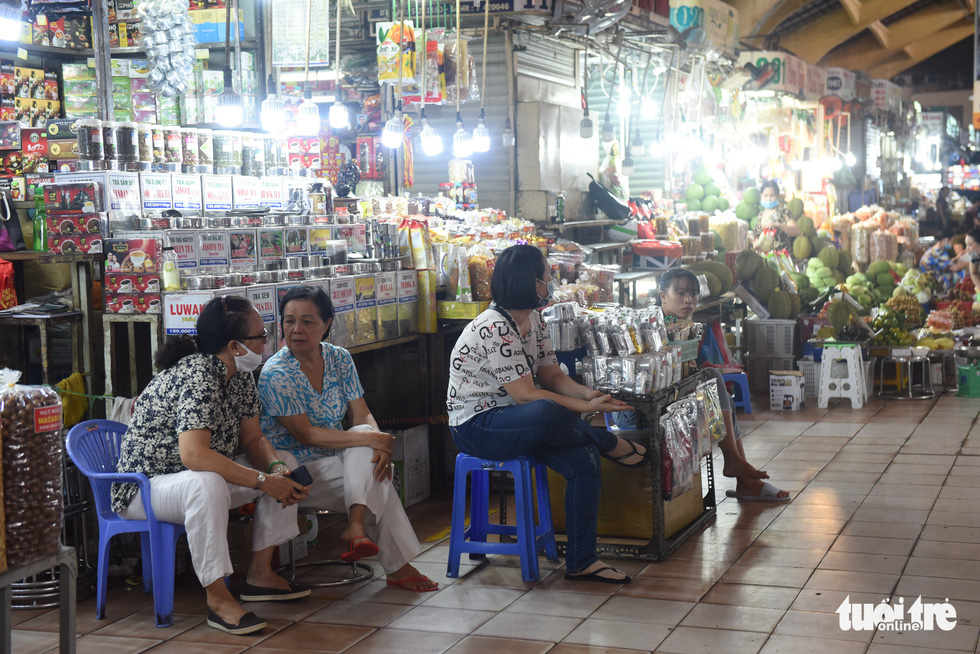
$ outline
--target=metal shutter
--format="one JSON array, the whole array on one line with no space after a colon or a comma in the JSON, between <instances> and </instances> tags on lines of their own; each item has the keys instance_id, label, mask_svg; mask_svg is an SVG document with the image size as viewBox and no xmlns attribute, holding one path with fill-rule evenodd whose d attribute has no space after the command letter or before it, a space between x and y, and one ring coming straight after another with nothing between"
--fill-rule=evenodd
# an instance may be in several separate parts
<instances>
[{"instance_id":1,"label":"metal shutter","mask_svg":"<svg viewBox=\"0 0 980 654\"><path fill-rule=\"evenodd\" d=\"M501 147L501 138L508 116L508 87L506 58L504 34L493 32L488 37L486 81L487 89L480 89L485 96L486 123L491 135L491 147L487 153L473 153L472 158L481 207L501 209L513 214L515 192L511 185L511 168L514 149ZM414 138L414 187L408 190L413 194L433 196L438 192L439 184L448 181L448 163L452 157L452 135L456 131L455 116L455 105L439 106L426 105L426 113L429 123L442 137L444 149L442 154L432 157L425 156L417 137L419 127L413 126ZM479 102L461 105L461 113L467 131L471 132L476 126L480 111ZM470 52L476 63L477 80L482 73L482 38L469 41Z\"/></svg>"},{"instance_id":2,"label":"metal shutter","mask_svg":"<svg viewBox=\"0 0 980 654\"><path fill-rule=\"evenodd\" d=\"M579 87L579 79L576 75L578 55L578 51L556 39L536 36L530 37L526 36L520 40L527 49L518 52L516 59L516 66L517 74L557 83L567 86Z\"/></svg>"}]
</instances>

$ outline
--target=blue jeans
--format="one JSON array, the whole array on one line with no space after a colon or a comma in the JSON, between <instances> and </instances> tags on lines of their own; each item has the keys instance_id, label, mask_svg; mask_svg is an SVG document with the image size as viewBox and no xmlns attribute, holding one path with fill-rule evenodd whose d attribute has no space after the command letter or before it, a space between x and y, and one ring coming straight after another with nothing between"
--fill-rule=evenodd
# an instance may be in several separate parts
<instances>
[{"instance_id":1,"label":"blue jeans","mask_svg":"<svg viewBox=\"0 0 980 654\"><path fill-rule=\"evenodd\" d=\"M478 414L461 425L451 427L454 441L463 453L485 459L504 460L530 454L566 478L565 505L566 527L568 539L566 553L566 569L568 573L580 573L598 560L595 550L600 487L600 454L614 449L618 438L607 431L595 428L579 418L577 414L550 400L539 400L529 403L498 408Z\"/></svg>"}]
</instances>

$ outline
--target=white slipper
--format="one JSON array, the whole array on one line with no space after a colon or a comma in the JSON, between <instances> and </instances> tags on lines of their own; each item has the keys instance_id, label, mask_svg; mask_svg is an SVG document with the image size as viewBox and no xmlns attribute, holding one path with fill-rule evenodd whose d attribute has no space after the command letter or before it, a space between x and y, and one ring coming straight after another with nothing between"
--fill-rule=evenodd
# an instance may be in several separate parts
<instances>
[{"instance_id":1,"label":"white slipper","mask_svg":"<svg viewBox=\"0 0 980 654\"><path fill-rule=\"evenodd\" d=\"M780 502L789 501L791 497L779 497L778 494L781 491L772 484L768 482L764 482L762 489L758 495L749 495L739 494L732 490L726 491L726 497L734 498L740 501Z\"/></svg>"}]
</instances>

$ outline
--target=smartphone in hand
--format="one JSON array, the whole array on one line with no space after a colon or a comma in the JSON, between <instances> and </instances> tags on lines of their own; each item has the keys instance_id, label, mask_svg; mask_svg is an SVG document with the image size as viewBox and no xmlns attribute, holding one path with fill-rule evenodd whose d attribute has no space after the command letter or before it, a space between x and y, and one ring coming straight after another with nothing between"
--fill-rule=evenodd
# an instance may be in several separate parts
<instances>
[{"instance_id":1,"label":"smartphone in hand","mask_svg":"<svg viewBox=\"0 0 980 654\"><path fill-rule=\"evenodd\" d=\"M313 478L305 466L300 466L290 472L290 478L297 483L303 486L310 486L313 482Z\"/></svg>"}]
</instances>

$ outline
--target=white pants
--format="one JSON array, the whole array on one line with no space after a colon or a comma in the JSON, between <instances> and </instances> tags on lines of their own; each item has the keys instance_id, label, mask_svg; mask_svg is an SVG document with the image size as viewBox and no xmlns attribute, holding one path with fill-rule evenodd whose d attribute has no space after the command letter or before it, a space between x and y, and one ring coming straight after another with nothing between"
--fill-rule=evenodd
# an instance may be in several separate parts
<instances>
[{"instance_id":1,"label":"white pants","mask_svg":"<svg viewBox=\"0 0 980 654\"><path fill-rule=\"evenodd\" d=\"M201 583L204 587L233 573L228 543L228 522L230 509L255 501L256 507L253 519L252 551L259 551L285 542L298 535L297 504L284 508L273 497L258 490L229 483L217 473L185 470L179 473L160 475L150 479L152 507L157 520L185 524L192 564ZM121 516L128 519L146 519L141 493L137 493ZM298 465L290 452L276 450L276 456L292 469ZM233 460L240 465L252 467L245 455L240 455Z\"/></svg>"},{"instance_id":2,"label":"white pants","mask_svg":"<svg viewBox=\"0 0 980 654\"><path fill-rule=\"evenodd\" d=\"M357 447L339 450L337 455L319 458L305 464L314 481L308 497L303 501L303 505L341 512L348 512L351 505L360 504L366 507L365 529L368 537L378 545L379 550L378 559L386 573L394 572L413 559L421 552L421 546L409 521L399 498L390 480L379 482L374 477L375 464L371 462L375 450L368 447Z\"/></svg>"}]
</instances>

